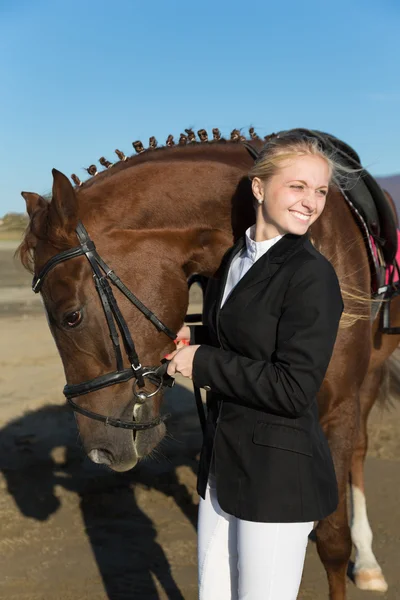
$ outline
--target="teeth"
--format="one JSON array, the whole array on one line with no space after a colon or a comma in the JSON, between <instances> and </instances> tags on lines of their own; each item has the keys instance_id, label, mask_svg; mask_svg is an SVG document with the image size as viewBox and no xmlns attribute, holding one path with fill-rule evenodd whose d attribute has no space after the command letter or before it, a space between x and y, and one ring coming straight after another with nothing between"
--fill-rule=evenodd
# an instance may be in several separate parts
<instances>
[{"instance_id":1,"label":"teeth","mask_svg":"<svg viewBox=\"0 0 400 600\"><path fill-rule=\"evenodd\" d=\"M311 215L305 215L297 211L289 211L295 214L296 216L302 220L306 221L309 220L309 219Z\"/></svg>"}]
</instances>

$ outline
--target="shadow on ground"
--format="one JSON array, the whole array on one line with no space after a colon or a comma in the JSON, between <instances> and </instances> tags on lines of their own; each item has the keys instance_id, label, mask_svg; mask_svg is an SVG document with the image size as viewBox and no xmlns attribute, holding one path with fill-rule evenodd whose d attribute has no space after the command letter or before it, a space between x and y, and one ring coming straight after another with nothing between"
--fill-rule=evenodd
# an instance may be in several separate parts
<instances>
[{"instance_id":1,"label":"shadow on ground","mask_svg":"<svg viewBox=\"0 0 400 600\"><path fill-rule=\"evenodd\" d=\"M138 505L136 491L144 488L155 490L172 499L195 528L197 517L197 504L194 493L177 477L177 469L183 465L196 472L201 437L192 393L180 386L166 400L164 409L173 413L169 427L172 437L164 442L163 457L141 463L132 472L117 474L90 462L81 451L74 418L68 406L45 406L10 422L0 433L0 468L5 478L7 489L21 513L29 519L44 521L61 508L57 486L78 495L83 523L109 600L159 598L155 583L156 579L169 600L180 600L184 598L173 578L168 560L161 545L156 541L157 533L151 520ZM182 409L174 413L174 399L178 397Z\"/></svg>"}]
</instances>

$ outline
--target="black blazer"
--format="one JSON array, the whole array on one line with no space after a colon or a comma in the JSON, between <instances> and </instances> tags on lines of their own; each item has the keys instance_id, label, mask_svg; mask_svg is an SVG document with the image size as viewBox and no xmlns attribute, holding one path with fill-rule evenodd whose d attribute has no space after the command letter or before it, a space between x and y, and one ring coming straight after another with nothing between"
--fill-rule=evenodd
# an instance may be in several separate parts
<instances>
[{"instance_id":1,"label":"black blazer","mask_svg":"<svg viewBox=\"0 0 400 600\"><path fill-rule=\"evenodd\" d=\"M203 321L206 325L193 328L191 342L202 344L195 354L193 366L193 381L197 386L207 389L207 425L201 455L198 478L198 492L204 498L212 455L214 451L217 498L223 510L242 519L261 522L295 522L319 520L334 512L338 502L335 472L326 439L319 424L316 397L328 367L333 350L343 306L338 280L332 264L315 249L306 235L286 234L250 268L233 290L221 310L220 305L230 264L234 256L244 248L244 236L226 253L219 270L220 276L210 280L205 299Z\"/></svg>"}]
</instances>

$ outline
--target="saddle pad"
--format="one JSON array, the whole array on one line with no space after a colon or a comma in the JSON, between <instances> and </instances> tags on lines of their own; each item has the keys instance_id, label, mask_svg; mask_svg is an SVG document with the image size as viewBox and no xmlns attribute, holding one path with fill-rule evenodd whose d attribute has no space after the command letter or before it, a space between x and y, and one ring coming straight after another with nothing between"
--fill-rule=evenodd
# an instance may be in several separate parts
<instances>
[{"instance_id":1,"label":"saddle pad","mask_svg":"<svg viewBox=\"0 0 400 600\"><path fill-rule=\"evenodd\" d=\"M394 268L393 264L386 266L385 283L387 285L393 272ZM400 230L397 228L397 239L398 243L397 247L397 251L395 259L398 264L400 264ZM373 236L370 236L370 242L373 249L374 255L377 262L378 260L378 255L375 242L374 241ZM393 282L399 281L399 277L396 269L394 276ZM373 290L376 291L378 290Z\"/></svg>"}]
</instances>

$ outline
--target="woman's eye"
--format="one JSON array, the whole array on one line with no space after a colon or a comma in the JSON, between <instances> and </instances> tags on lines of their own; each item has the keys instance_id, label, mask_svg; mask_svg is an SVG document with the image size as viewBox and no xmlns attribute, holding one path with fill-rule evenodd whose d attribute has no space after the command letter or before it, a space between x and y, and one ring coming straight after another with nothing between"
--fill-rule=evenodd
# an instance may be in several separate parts
<instances>
[{"instance_id":1,"label":"woman's eye","mask_svg":"<svg viewBox=\"0 0 400 600\"><path fill-rule=\"evenodd\" d=\"M303 190L304 188L304 186L302 185L292 185L289 187L296 189Z\"/></svg>"},{"instance_id":2,"label":"woman's eye","mask_svg":"<svg viewBox=\"0 0 400 600\"><path fill-rule=\"evenodd\" d=\"M327 191L325 190L318 190L318 193L324 195L322 196L326 196L327 195Z\"/></svg>"},{"instance_id":3,"label":"woman's eye","mask_svg":"<svg viewBox=\"0 0 400 600\"><path fill-rule=\"evenodd\" d=\"M64 319L64 324L71 328L75 327L81 323L82 319L82 315L81 311L78 310L67 314Z\"/></svg>"}]
</instances>

